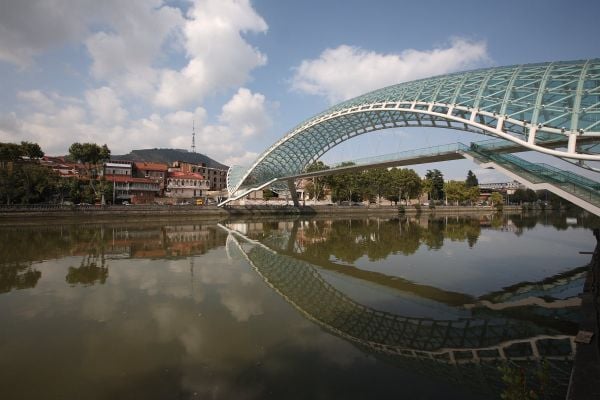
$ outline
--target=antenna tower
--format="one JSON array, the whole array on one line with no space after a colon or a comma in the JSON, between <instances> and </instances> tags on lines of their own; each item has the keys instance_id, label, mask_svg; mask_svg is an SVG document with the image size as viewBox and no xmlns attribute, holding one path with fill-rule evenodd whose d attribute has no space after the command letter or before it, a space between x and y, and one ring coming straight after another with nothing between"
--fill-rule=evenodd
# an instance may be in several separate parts
<instances>
[{"instance_id":1,"label":"antenna tower","mask_svg":"<svg viewBox=\"0 0 600 400\"><path fill-rule=\"evenodd\" d=\"M192 142L191 149L194 154L196 152L195 139L195 122L193 119L192 139Z\"/></svg>"}]
</instances>

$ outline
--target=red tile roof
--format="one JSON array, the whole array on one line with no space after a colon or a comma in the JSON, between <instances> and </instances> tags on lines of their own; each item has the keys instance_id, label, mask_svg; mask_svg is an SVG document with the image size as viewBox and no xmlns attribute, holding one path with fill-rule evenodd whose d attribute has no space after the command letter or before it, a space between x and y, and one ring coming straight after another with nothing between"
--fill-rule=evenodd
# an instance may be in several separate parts
<instances>
[{"instance_id":1,"label":"red tile roof","mask_svg":"<svg viewBox=\"0 0 600 400\"><path fill-rule=\"evenodd\" d=\"M187 179L191 179L204 180L204 178L201 174L195 173L187 173L176 171L171 171L173 172L169 172L168 177L170 178Z\"/></svg>"},{"instance_id":2,"label":"red tile roof","mask_svg":"<svg viewBox=\"0 0 600 400\"><path fill-rule=\"evenodd\" d=\"M148 162L135 162L135 167L139 170L160 171L167 172L168 168L167 164Z\"/></svg>"}]
</instances>

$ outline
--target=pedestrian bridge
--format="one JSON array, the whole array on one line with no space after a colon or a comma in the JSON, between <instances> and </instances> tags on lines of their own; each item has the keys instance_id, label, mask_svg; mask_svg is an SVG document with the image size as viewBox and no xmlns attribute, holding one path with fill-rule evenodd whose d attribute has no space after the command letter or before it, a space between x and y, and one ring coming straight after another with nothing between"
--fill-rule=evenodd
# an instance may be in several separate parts
<instances>
[{"instance_id":1,"label":"pedestrian bridge","mask_svg":"<svg viewBox=\"0 0 600 400\"><path fill-rule=\"evenodd\" d=\"M545 63L483 69L440 76L399 84L374 91L334 106L297 126L261 154L250 167L231 166L227 178L229 197L222 205L269 186L282 188L305 173L306 168L335 146L362 134L391 128L432 127L460 130L492 137L500 141L498 146L467 145L466 149L457 149L451 154L416 154L412 159L404 158L398 165L406 165L465 157L501 171L536 189L555 187L565 176L558 177L563 171L543 171L517 159L501 154L532 150L582 164L592 161L600 161L600 59ZM580 195L581 187L567 191L571 181L553 191L580 205L588 203L593 207L583 207L600 215L597 191ZM580 182L579 176L571 177Z\"/></svg>"}]
</instances>

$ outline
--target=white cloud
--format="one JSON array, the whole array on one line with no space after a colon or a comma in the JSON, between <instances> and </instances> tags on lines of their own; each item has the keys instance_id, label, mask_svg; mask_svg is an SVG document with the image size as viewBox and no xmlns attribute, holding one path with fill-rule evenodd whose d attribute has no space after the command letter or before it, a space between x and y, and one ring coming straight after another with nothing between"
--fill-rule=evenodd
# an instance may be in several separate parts
<instances>
[{"instance_id":1,"label":"white cloud","mask_svg":"<svg viewBox=\"0 0 600 400\"><path fill-rule=\"evenodd\" d=\"M30 0L26 1L5 1L0 4L0 59L21 66L26 66L32 63L35 56L53 48L69 43L78 42L92 33L91 26L104 26L109 32L100 31L93 34L88 38L87 43L93 58L93 72L101 78L115 71L131 70L134 65L148 65L156 55L166 35L175 27L183 22L181 14L177 8L165 6L162 0L107 0L100 2L93 0L79 0L75 2L68 0Z\"/></svg>"},{"instance_id":2,"label":"white cloud","mask_svg":"<svg viewBox=\"0 0 600 400\"><path fill-rule=\"evenodd\" d=\"M144 98L153 96L159 73L153 66L158 61L161 50L167 43L168 38L178 38L178 32L184 24L184 19L179 9L162 5L162 0L136 0L123 2L107 19L110 29L106 31L99 31L88 37L85 43L93 62L91 70L93 76L99 79L111 83L113 87L132 94Z\"/></svg>"},{"instance_id":3,"label":"white cloud","mask_svg":"<svg viewBox=\"0 0 600 400\"><path fill-rule=\"evenodd\" d=\"M318 59L305 60L296 68L292 83L292 89L305 93L325 96L332 103L351 98L376 89L398 83L465 69L489 62L486 45L484 42L475 42L458 38L451 41L449 47L423 51L409 49L397 54L383 54L345 45L323 51Z\"/></svg>"},{"instance_id":4,"label":"white cloud","mask_svg":"<svg viewBox=\"0 0 600 400\"><path fill-rule=\"evenodd\" d=\"M39 111L50 112L55 111L54 103L47 95L42 92L38 90L33 90L29 91L19 91L17 94L17 98L22 101L29 104L32 108Z\"/></svg>"},{"instance_id":5,"label":"white cloud","mask_svg":"<svg viewBox=\"0 0 600 400\"><path fill-rule=\"evenodd\" d=\"M87 20L83 18L83 11L92 1L84 1L72 2L68 0L31 0L29 1L3 1L0 5L0 59L23 67L31 64L36 55L48 49L68 41L75 40L85 33Z\"/></svg>"},{"instance_id":6,"label":"white cloud","mask_svg":"<svg viewBox=\"0 0 600 400\"><path fill-rule=\"evenodd\" d=\"M209 94L224 88L236 87L247 81L251 70L266 63L266 56L244 40L242 33L253 32L258 33L267 31L267 24L253 9L248 0L229 1L217 0L197 0L190 9L183 31L187 56L189 60L188 64L180 70L164 69L161 74L159 87L154 99L155 104L166 107L178 107L194 101L200 101Z\"/></svg>"},{"instance_id":7,"label":"white cloud","mask_svg":"<svg viewBox=\"0 0 600 400\"><path fill-rule=\"evenodd\" d=\"M191 0L185 18L180 9L164 0L108 0L101 2L94 0L32 0L0 4L0 62L5 61L24 67L34 62L36 56L69 43L81 43L91 59L88 74L101 84L87 85L78 98L65 97L53 91L31 90L18 92L16 109L0 115L0 141L30 140L39 143L47 154L65 154L71 143L89 141L108 145L114 154L126 153L135 148L168 147L189 148L191 144L191 123L195 121L197 150L220 161L249 159L256 154L246 150L247 140L262 133L272 125L265 96L240 87L248 80L253 69L266 63L266 56L247 42L245 35L266 32L267 25L248 0ZM232 89L237 90L212 123L208 121L207 112L201 105L206 96ZM171 112L157 111L154 106L171 108ZM77 70L77 78L82 79L86 72ZM77 68L67 63L64 68Z\"/></svg>"},{"instance_id":8,"label":"white cloud","mask_svg":"<svg viewBox=\"0 0 600 400\"><path fill-rule=\"evenodd\" d=\"M66 154L68 147L74 142L93 142L108 145L113 154L124 154L133 149L164 147L190 149L192 120L195 124L197 151L226 164L233 161L246 164L255 158L256 154L247 150L248 140L253 139L271 126L269 105L262 94L242 88L223 106L217 124L207 122L207 111L199 106L193 112L180 110L165 114L152 113L143 118L131 119L116 93L108 86L85 92L86 102L77 102L72 99L44 93L40 91L22 92L19 98L28 106L26 115L22 116L13 112L0 116L0 141L15 142L26 140L37 142L47 154ZM37 111L31 113L31 107L35 107Z\"/></svg>"},{"instance_id":9,"label":"white cloud","mask_svg":"<svg viewBox=\"0 0 600 400\"><path fill-rule=\"evenodd\" d=\"M112 125L122 123L128 115L127 111L122 107L119 99L113 90L108 87L102 87L98 89L87 91L85 95L89 108L97 124Z\"/></svg>"},{"instance_id":10,"label":"white cloud","mask_svg":"<svg viewBox=\"0 0 600 400\"><path fill-rule=\"evenodd\" d=\"M220 121L236 130L244 136L249 137L263 132L272 126L272 122L265 108L265 96L259 93L252 94L250 90L246 88L240 88L230 101L223 106Z\"/></svg>"}]
</instances>

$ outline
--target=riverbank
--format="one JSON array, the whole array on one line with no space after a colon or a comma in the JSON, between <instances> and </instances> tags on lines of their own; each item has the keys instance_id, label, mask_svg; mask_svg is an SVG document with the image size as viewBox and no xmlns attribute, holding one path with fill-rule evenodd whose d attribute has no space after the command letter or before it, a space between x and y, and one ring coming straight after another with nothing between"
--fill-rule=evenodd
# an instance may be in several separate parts
<instances>
[{"instance_id":1,"label":"riverbank","mask_svg":"<svg viewBox=\"0 0 600 400\"><path fill-rule=\"evenodd\" d=\"M162 218L177 217L192 217L225 218L233 216L260 215L311 215L315 214L334 215L396 215L400 212L397 206L340 206L336 205L326 206L307 206L303 207L258 205L225 207L221 208L214 206L177 206L133 205L131 206L84 206L62 207L5 207L0 209L0 223L21 221L25 222L30 219L63 219L67 218L104 219L139 217L158 217ZM434 208L423 207L419 209L412 207L401 208L403 214L412 215L420 213L427 214L457 214L488 213L497 211L490 207L472 207L438 206ZM504 212L516 212L521 211L521 206L504 206Z\"/></svg>"}]
</instances>

